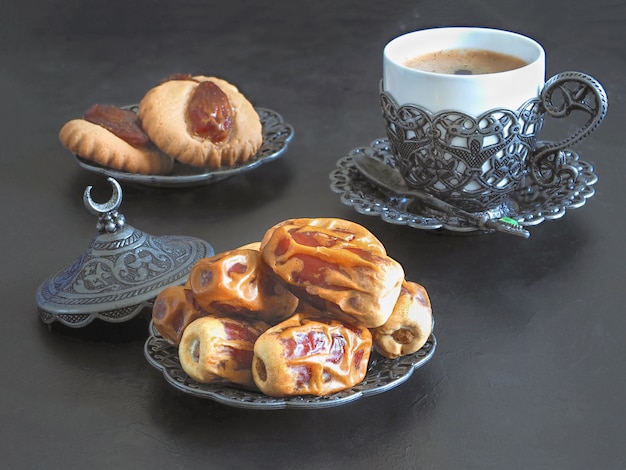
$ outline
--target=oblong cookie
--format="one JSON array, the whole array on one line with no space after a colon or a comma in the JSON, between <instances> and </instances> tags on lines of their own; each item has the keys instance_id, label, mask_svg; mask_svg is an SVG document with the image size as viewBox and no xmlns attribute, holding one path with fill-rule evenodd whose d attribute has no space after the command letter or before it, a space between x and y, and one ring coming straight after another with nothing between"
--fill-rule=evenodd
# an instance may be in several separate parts
<instances>
[{"instance_id":1,"label":"oblong cookie","mask_svg":"<svg viewBox=\"0 0 626 470\"><path fill-rule=\"evenodd\" d=\"M167 81L149 90L139 104L139 115L144 129L150 138L162 151L183 163L198 167L218 168L224 166L230 167L247 161L257 153L262 143L262 127L258 114L250 102L235 86L224 80L214 77L196 76L188 79L176 79ZM214 142L209 138L191 133L187 115L187 105L196 87L203 81L211 81L227 96L232 120L232 125L225 140Z\"/></svg>"}]
</instances>

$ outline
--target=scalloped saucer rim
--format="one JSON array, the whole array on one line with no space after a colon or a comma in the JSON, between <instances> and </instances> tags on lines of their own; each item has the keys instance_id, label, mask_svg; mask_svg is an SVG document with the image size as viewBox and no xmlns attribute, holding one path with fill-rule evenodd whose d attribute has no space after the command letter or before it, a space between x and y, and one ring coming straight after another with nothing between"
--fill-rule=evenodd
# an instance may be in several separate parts
<instances>
[{"instance_id":1,"label":"scalloped saucer rim","mask_svg":"<svg viewBox=\"0 0 626 470\"><path fill-rule=\"evenodd\" d=\"M407 225L414 228L428 230L439 230L468 233L491 233L469 225L458 219L427 208L419 207L412 207L412 199L391 195L374 186L361 175L353 162L352 157L357 153L364 152L389 164L393 161L387 138L380 138L372 141L370 145L355 148L337 161L336 168L330 173L331 189L336 193L340 194L342 203L353 208L362 215L379 216L385 222L398 225ZM547 193L530 186L522 188L515 193L520 210L508 215L524 226L535 226L546 220L554 220L564 217L566 210L582 207L595 193L593 186L598 180L592 165L580 159L578 153L572 150L565 150L564 153L570 164L574 163L578 166L579 176L567 186L558 184ZM537 202L542 196L546 201Z\"/></svg>"}]
</instances>

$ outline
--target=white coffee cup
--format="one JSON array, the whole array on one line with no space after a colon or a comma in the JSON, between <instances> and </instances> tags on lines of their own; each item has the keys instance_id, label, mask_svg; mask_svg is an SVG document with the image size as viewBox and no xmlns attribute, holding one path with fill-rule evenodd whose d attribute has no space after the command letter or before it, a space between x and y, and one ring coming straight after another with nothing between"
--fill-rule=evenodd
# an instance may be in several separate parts
<instances>
[{"instance_id":1,"label":"white coffee cup","mask_svg":"<svg viewBox=\"0 0 626 470\"><path fill-rule=\"evenodd\" d=\"M390 41L384 49L381 106L395 165L401 172L408 185L471 212L489 212L493 214L515 213L515 194L522 189L529 179L544 187L558 185L573 174L571 169L562 167L559 153L588 136L604 119L608 105L607 93L596 79L581 72L563 72L545 81L545 54L541 45L532 39L516 33L485 28L465 27L444 27L408 33ZM522 65L503 71L465 75L430 72L407 66L406 62L424 54L461 49L479 49L513 56L522 60ZM539 140L545 117L566 118L581 112L586 122L572 130L561 141L549 142Z\"/></svg>"},{"instance_id":2,"label":"white coffee cup","mask_svg":"<svg viewBox=\"0 0 626 470\"><path fill-rule=\"evenodd\" d=\"M541 45L528 37L513 32L484 28L462 27L444 27L417 31L405 34L389 42L384 49L383 62L383 89L393 97L399 105L408 104L417 104L432 112L454 109L475 116L496 108L517 109L528 100L538 96L545 82L545 52ZM410 59L423 54L452 49L476 49L493 51L518 57L528 64L522 67L497 73L470 75L441 74L423 71L404 65Z\"/></svg>"}]
</instances>

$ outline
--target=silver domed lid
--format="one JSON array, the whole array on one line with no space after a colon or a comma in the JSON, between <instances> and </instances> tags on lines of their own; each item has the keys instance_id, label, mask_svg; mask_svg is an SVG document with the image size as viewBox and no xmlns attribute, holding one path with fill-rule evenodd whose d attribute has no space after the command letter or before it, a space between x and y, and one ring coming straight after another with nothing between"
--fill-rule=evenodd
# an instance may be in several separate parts
<instances>
[{"instance_id":1,"label":"silver domed lid","mask_svg":"<svg viewBox=\"0 0 626 470\"><path fill-rule=\"evenodd\" d=\"M152 236L126 224L124 216L118 211L122 198L121 186L114 178L107 178L113 188L113 195L108 202L101 204L95 203L91 197L91 185L84 191L84 203L88 210L98 216L97 234L86 251L68 267L54 274L41 284L36 293L36 299L41 318L47 325L57 321L71 327L84 327L95 319L117 323L129 320L146 308L150 308L157 295L166 287L184 284L193 265L202 258L215 255L212 246L203 240L182 236Z\"/></svg>"}]
</instances>

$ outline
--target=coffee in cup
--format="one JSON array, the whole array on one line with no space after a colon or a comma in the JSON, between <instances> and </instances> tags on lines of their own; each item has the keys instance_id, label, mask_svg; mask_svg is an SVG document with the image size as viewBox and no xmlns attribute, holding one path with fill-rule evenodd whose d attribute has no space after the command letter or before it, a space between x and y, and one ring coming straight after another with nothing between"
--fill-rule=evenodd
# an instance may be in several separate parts
<instances>
[{"instance_id":1,"label":"coffee in cup","mask_svg":"<svg viewBox=\"0 0 626 470\"><path fill-rule=\"evenodd\" d=\"M419 55L406 60L404 64L408 67L427 72L444 74L467 75L472 75L503 72L519 68L529 64L524 60L514 55L483 49L450 49L446 50L440 50Z\"/></svg>"},{"instance_id":2,"label":"coffee in cup","mask_svg":"<svg viewBox=\"0 0 626 470\"><path fill-rule=\"evenodd\" d=\"M530 179L543 186L559 184L567 169L563 167L559 152L587 137L604 119L608 105L606 93L598 81L582 72L562 72L545 82L545 52L541 45L528 37L513 32L484 28L448 27L416 31L397 38L385 45L381 86L381 106L395 166L401 171L408 185L471 212L487 212L495 218L515 213L515 203L510 196ZM522 62L503 71L475 73L450 73L441 56L441 50L450 55L463 55L470 51L488 51L487 57L511 56ZM582 113L586 122L560 141L547 143L538 139L546 117L563 118L575 113ZM424 58L435 57L436 72L407 66L411 62L427 62Z\"/></svg>"}]
</instances>

